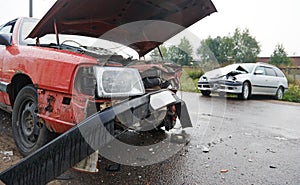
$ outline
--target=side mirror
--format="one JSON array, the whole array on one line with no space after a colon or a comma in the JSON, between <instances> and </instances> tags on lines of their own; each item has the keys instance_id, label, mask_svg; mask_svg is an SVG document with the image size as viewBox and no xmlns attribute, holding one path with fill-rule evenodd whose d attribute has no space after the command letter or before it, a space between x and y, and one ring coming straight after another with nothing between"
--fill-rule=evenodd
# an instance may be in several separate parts
<instances>
[{"instance_id":1,"label":"side mirror","mask_svg":"<svg viewBox=\"0 0 300 185\"><path fill-rule=\"evenodd\" d=\"M10 46L11 44L11 35L7 34L0 34L0 45Z\"/></svg>"},{"instance_id":2,"label":"side mirror","mask_svg":"<svg viewBox=\"0 0 300 185\"><path fill-rule=\"evenodd\" d=\"M257 72L256 70L254 74L257 75L263 75L264 73L264 71L262 70L257 70Z\"/></svg>"}]
</instances>

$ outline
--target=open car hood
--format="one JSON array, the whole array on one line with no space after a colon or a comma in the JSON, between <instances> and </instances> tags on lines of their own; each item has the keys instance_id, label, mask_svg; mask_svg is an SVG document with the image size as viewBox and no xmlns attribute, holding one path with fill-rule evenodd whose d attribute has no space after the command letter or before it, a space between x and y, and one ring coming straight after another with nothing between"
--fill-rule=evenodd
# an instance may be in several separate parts
<instances>
[{"instance_id":1,"label":"open car hood","mask_svg":"<svg viewBox=\"0 0 300 185\"><path fill-rule=\"evenodd\" d=\"M102 39L114 41L128 46L136 50L141 57L147 53L184 29L205 17L217 11L211 0L148 0L146 1L138 0L58 0L40 21L28 36L28 38L32 38L41 37L47 34L51 34L55 33L55 22L56 24L57 32L61 34L69 34L87 36L98 38L102 36L109 31L118 29L114 36L110 35ZM123 26L118 30L119 26L137 21L146 21L138 26L134 26L134 32L131 26ZM160 27L157 21L164 21L180 26L166 26Z\"/></svg>"}]
</instances>

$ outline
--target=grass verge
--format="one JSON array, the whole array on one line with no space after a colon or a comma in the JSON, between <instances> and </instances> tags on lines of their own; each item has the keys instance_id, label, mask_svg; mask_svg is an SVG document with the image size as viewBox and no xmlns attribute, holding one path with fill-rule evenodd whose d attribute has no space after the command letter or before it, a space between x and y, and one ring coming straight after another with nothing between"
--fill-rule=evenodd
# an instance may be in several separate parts
<instances>
[{"instance_id":1,"label":"grass verge","mask_svg":"<svg viewBox=\"0 0 300 185\"><path fill-rule=\"evenodd\" d=\"M284 94L283 100L285 101L294 102L300 103L300 87L296 85L291 84L289 87L288 91Z\"/></svg>"}]
</instances>

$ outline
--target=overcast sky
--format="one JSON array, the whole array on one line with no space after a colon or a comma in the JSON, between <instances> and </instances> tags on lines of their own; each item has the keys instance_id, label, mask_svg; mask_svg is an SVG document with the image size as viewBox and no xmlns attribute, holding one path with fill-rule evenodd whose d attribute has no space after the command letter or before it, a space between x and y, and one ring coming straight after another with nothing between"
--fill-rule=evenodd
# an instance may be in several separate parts
<instances>
[{"instance_id":1,"label":"overcast sky","mask_svg":"<svg viewBox=\"0 0 300 185\"><path fill-rule=\"evenodd\" d=\"M260 56L270 56L275 48L276 44L282 44L289 55L295 55L300 56L300 28L299 24L300 14L300 0L230 0L212 0L218 11L210 16L200 21L188 29L200 39L204 39L210 36L214 37L219 36L224 36L234 32L235 28L243 29L248 28L252 36L254 36L261 46L262 51ZM1 4L0 9L0 24L2 24L17 17L29 16L29 0L0 0L6 2ZM33 0L33 16L40 19L57 0Z\"/></svg>"}]
</instances>

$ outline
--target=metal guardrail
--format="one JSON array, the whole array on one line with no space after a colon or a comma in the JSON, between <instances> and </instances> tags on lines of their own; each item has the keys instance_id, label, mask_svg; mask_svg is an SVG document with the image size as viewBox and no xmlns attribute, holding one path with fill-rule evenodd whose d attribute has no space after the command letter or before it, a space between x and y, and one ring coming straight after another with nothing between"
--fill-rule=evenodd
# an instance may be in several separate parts
<instances>
[{"instance_id":1,"label":"metal guardrail","mask_svg":"<svg viewBox=\"0 0 300 185\"><path fill-rule=\"evenodd\" d=\"M0 173L0 180L9 185L38 185L45 184L49 182L66 171L91 154L95 152L95 146L100 150L114 138L112 134L114 127L114 122L115 116L119 115L129 110L133 112L137 110L141 107L150 106L150 98L151 94L148 94L141 97L136 98L114 106L102 112L99 112L93 115L47 144L35 152L25 158L18 163L6 170ZM192 126L190 118L185 103L175 95L172 95L177 101L171 104L175 104L180 121L183 128L190 127ZM90 137L82 137L86 135Z\"/></svg>"}]
</instances>

